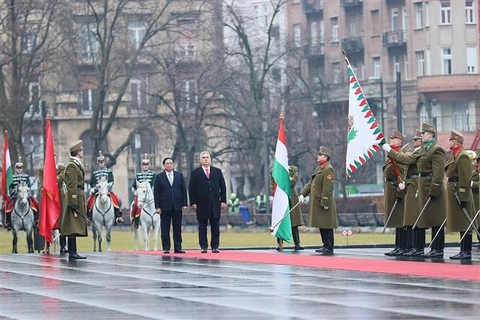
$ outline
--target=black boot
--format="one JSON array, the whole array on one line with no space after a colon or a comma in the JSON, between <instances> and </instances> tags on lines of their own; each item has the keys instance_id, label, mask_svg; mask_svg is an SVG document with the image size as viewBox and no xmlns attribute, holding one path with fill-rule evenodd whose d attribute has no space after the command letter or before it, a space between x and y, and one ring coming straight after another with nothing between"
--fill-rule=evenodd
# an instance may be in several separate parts
<instances>
[{"instance_id":1,"label":"black boot","mask_svg":"<svg viewBox=\"0 0 480 320\"><path fill-rule=\"evenodd\" d=\"M69 236L68 241L69 260L70 261L72 261L82 259L86 259L87 257L79 255L77 252L76 237L70 237Z\"/></svg>"},{"instance_id":2,"label":"black boot","mask_svg":"<svg viewBox=\"0 0 480 320\"><path fill-rule=\"evenodd\" d=\"M464 236L465 232L460 232L460 237L464 237L460 244L460 253L449 258L452 260L471 260L472 240L472 236L469 232L468 234Z\"/></svg>"},{"instance_id":3,"label":"black boot","mask_svg":"<svg viewBox=\"0 0 480 320\"><path fill-rule=\"evenodd\" d=\"M11 212L9 213L5 213L5 227L9 232L11 229Z\"/></svg>"},{"instance_id":4,"label":"black boot","mask_svg":"<svg viewBox=\"0 0 480 320\"><path fill-rule=\"evenodd\" d=\"M292 227L292 234L295 245L294 250L303 250L306 249L302 246L300 244L299 232L298 227Z\"/></svg>"},{"instance_id":5,"label":"black boot","mask_svg":"<svg viewBox=\"0 0 480 320\"><path fill-rule=\"evenodd\" d=\"M139 217L134 217L133 222L133 224L134 228L138 229L139 225L139 221L140 217L138 216Z\"/></svg>"},{"instance_id":6,"label":"black boot","mask_svg":"<svg viewBox=\"0 0 480 320\"><path fill-rule=\"evenodd\" d=\"M66 236L61 236L59 237L60 247L60 254L64 254L68 253L68 251L66 247Z\"/></svg>"}]
</instances>

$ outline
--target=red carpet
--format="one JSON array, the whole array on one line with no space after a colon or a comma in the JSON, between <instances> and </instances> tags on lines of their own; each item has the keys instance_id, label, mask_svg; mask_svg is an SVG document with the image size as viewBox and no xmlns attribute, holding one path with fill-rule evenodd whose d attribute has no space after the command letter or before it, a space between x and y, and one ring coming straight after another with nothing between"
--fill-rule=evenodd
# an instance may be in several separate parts
<instances>
[{"instance_id":1,"label":"red carpet","mask_svg":"<svg viewBox=\"0 0 480 320\"><path fill-rule=\"evenodd\" d=\"M209 252L204 255L197 250L187 250L185 254L165 254L161 251L152 251L148 252L142 251L120 251L126 253L145 254L178 257L189 259L205 259L271 264L286 265L306 267L366 272L372 272L390 274L428 277L480 281L480 265L463 265L455 263L440 263L409 261L397 261L377 259L367 259L303 254L294 254L271 252L238 251L230 250L224 250L217 254Z\"/></svg>"}]
</instances>

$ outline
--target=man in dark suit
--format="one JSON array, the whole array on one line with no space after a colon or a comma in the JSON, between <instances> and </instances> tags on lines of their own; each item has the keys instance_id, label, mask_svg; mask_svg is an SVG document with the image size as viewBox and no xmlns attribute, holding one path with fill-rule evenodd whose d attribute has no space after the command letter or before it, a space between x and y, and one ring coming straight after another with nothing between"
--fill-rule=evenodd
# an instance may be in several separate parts
<instances>
[{"instance_id":1,"label":"man in dark suit","mask_svg":"<svg viewBox=\"0 0 480 320\"><path fill-rule=\"evenodd\" d=\"M172 221L173 227L174 253L186 253L182 249L182 238L181 233L182 215L182 211L187 208L187 194L185 181L182 173L174 170L174 162L172 158L168 157L163 160L164 171L156 176L154 184L154 195L156 212L161 216L161 236L164 253L170 253L170 226Z\"/></svg>"},{"instance_id":2,"label":"man in dark suit","mask_svg":"<svg viewBox=\"0 0 480 320\"><path fill-rule=\"evenodd\" d=\"M196 210L197 219L199 224L199 242L202 253L207 253L208 244L207 231L208 222L210 222L211 230L211 241L210 245L213 253L218 253L220 231L219 226L221 210L226 208L226 186L222 171L218 168L211 166L211 158L208 151L204 151L200 153L200 162L201 166L193 170L190 175L189 190L190 203L193 209Z\"/></svg>"}]
</instances>

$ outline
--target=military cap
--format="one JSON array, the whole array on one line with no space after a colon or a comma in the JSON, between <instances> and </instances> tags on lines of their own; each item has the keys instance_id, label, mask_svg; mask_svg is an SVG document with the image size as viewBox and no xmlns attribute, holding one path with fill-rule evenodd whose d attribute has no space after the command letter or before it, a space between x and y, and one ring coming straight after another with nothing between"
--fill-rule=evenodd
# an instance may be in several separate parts
<instances>
[{"instance_id":1,"label":"military cap","mask_svg":"<svg viewBox=\"0 0 480 320\"><path fill-rule=\"evenodd\" d=\"M320 155L327 155L325 156L331 157L331 152L327 147L323 146L321 146L318 153Z\"/></svg>"},{"instance_id":2,"label":"military cap","mask_svg":"<svg viewBox=\"0 0 480 320\"><path fill-rule=\"evenodd\" d=\"M395 129L394 128L390 137L391 138L397 138L401 140L402 142L404 141L404 137L401 132Z\"/></svg>"},{"instance_id":3,"label":"military cap","mask_svg":"<svg viewBox=\"0 0 480 320\"><path fill-rule=\"evenodd\" d=\"M97 158L97 163L99 162L103 162L105 161L105 157L103 155L101 150L99 150L99 156Z\"/></svg>"},{"instance_id":4,"label":"military cap","mask_svg":"<svg viewBox=\"0 0 480 320\"><path fill-rule=\"evenodd\" d=\"M19 157L19 159L17 163L15 164L15 168L23 168L23 162L21 161L21 157Z\"/></svg>"},{"instance_id":5,"label":"military cap","mask_svg":"<svg viewBox=\"0 0 480 320\"><path fill-rule=\"evenodd\" d=\"M69 147L70 152L79 151L83 150L83 142L82 140L78 140L74 142L70 145L70 149Z\"/></svg>"},{"instance_id":6,"label":"military cap","mask_svg":"<svg viewBox=\"0 0 480 320\"><path fill-rule=\"evenodd\" d=\"M413 139L415 140L416 139L421 139L421 131L418 129L416 129L415 132Z\"/></svg>"},{"instance_id":7,"label":"military cap","mask_svg":"<svg viewBox=\"0 0 480 320\"><path fill-rule=\"evenodd\" d=\"M453 129L451 132L451 134L449 140L456 140L461 143L463 144L464 140L464 135L459 132Z\"/></svg>"},{"instance_id":8,"label":"military cap","mask_svg":"<svg viewBox=\"0 0 480 320\"><path fill-rule=\"evenodd\" d=\"M141 162L143 166L143 164L149 165L149 163L148 154L146 153L145 152L144 157Z\"/></svg>"},{"instance_id":9,"label":"military cap","mask_svg":"<svg viewBox=\"0 0 480 320\"><path fill-rule=\"evenodd\" d=\"M436 130L434 126L430 124L424 123L423 122L421 131L423 132L427 132L436 133Z\"/></svg>"}]
</instances>

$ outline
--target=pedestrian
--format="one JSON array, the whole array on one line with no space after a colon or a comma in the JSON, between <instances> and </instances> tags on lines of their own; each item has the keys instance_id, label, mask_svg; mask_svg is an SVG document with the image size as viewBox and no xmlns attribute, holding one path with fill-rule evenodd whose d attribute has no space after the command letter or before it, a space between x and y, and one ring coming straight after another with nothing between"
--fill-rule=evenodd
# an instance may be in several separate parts
<instances>
[{"instance_id":1,"label":"pedestrian","mask_svg":"<svg viewBox=\"0 0 480 320\"><path fill-rule=\"evenodd\" d=\"M227 204L228 208L228 213L237 214L239 213L240 201L236 194L235 193L231 193L230 197Z\"/></svg>"},{"instance_id":2,"label":"pedestrian","mask_svg":"<svg viewBox=\"0 0 480 320\"><path fill-rule=\"evenodd\" d=\"M202 151L200 154L200 166L191 172L189 186L189 191L190 205L196 212L197 219L198 223L199 243L201 249L201 253L207 253L208 244L207 231L207 226L210 222L211 232L211 239L210 246L213 253L219 253L219 246L220 232L219 227L221 210L226 208L226 185L222 171L218 168L211 165L211 159L209 151Z\"/></svg>"},{"instance_id":3,"label":"pedestrian","mask_svg":"<svg viewBox=\"0 0 480 320\"><path fill-rule=\"evenodd\" d=\"M404 227L404 210L405 188L404 175L405 165L397 163L397 162L389 158L387 158L383 167L384 181L385 222L385 227L391 228L395 228L395 249L384 254L388 256L400 256L410 251L407 247L407 232ZM400 151L404 141L404 136L398 130L394 129L389 139L389 146L396 151Z\"/></svg>"},{"instance_id":4,"label":"pedestrian","mask_svg":"<svg viewBox=\"0 0 480 320\"><path fill-rule=\"evenodd\" d=\"M165 157L162 162L165 170L156 175L154 185L154 194L156 213L160 214L161 222L161 234L163 253L169 253L171 248L170 235L170 227L172 224L173 230L174 253L186 253L182 248L182 237L181 233L183 212L187 207L187 196L186 185L183 174L175 170L174 161L172 157Z\"/></svg>"},{"instance_id":5,"label":"pedestrian","mask_svg":"<svg viewBox=\"0 0 480 320\"><path fill-rule=\"evenodd\" d=\"M310 195L309 208L309 226L318 228L322 239L323 246L315 251L327 255L333 255L334 251L334 235L333 231L337 226L337 213L335 200L333 192L335 177L335 172L330 163L331 156L331 152L326 146L321 146L317 156L317 160L318 166L313 173L311 179L303 189L299 197L299 202L304 202L306 196Z\"/></svg>"},{"instance_id":6,"label":"pedestrian","mask_svg":"<svg viewBox=\"0 0 480 320\"><path fill-rule=\"evenodd\" d=\"M84 157L83 140L78 140L70 145L70 158L65 170L65 182L67 190L67 197L68 209L63 217L63 220L61 226L61 236L68 236L68 246L69 260L71 261L81 259L86 259L86 257L82 256L77 253L77 246L76 237L88 237L87 226L87 215L85 192L84 193L85 183L85 170L81 160Z\"/></svg>"},{"instance_id":7,"label":"pedestrian","mask_svg":"<svg viewBox=\"0 0 480 320\"><path fill-rule=\"evenodd\" d=\"M411 156L394 150L387 144L382 145L383 150L388 153L388 157L399 163L406 164L416 164L420 175L419 180L418 191L421 209L416 227L423 228L431 228L431 233L432 241L437 234L437 238L431 244L431 251L421 256L425 258L443 258L444 254L445 237L444 228L441 227L446 215L446 199L444 182L445 152L436 141L436 128L432 125L423 122L421 131L422 143L422 147L419 153Z\"/></svg>"},{"instance_id":8,"label":"pedestrian","mask_svg":"<svg viewBox=\"0 0 480 320\"><path fill-rule=\"evenodd\" d=\"M447 178L447 230L450 232L460 232L460 253L449 258L453 260L471 260L472 242L472 235L471 230L467 230L474 215L474 211L473 196L471 188L471 160L463 146L464 138L462 134L455 130L451 130L450 140L450 145L451 155L445 166L445 171Z\"/></svg>"},{"instance_id":9,"label":"pedestrian","mask_svg":"<svg viewBox=\"0 0 480 320\"><path fill-rule=\"evenodd\" d=\"M260 191L258 195L256 196L255 201L256 209L256 213L266 213L267 196L263 191Z\"/></svg>"}]
</instances>

